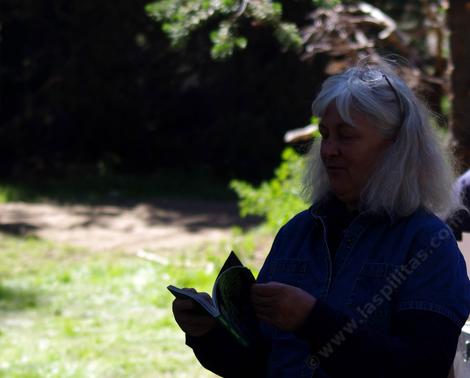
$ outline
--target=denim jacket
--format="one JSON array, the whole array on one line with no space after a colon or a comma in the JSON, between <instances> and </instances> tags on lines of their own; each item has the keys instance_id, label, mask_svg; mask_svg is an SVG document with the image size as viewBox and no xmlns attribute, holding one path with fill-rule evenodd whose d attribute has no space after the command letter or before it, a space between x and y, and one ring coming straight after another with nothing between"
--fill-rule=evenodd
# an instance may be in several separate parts
<instances>
[{"instance_id":1,"label":"denim jacket","mask_svg":"<svg viewBox=\"0 0 470 378\"><path fill-rule=\"evenodd\" d=\"M326 216L334 215L336 203L329 201L327 205L317 204L297 215L281 228L275 239L271 250L258 276L258 282L276 281L299 287L336 309L363 324L385 333L390 333L391 318L393 313L409 309L418 309L436 312L448 318L461 328L470 313L470 285L463 257L449 228L433 214L419 209L409 216L395 219L387 215L365 211L359 214L346 229L333 261L328 250ZM289 332L282 331L262 323L262 331L265 337L271 340L271 350L268 363L270 377L328 377L323 371L310 363L309 343Z\"/></svg>"}]
</instances>

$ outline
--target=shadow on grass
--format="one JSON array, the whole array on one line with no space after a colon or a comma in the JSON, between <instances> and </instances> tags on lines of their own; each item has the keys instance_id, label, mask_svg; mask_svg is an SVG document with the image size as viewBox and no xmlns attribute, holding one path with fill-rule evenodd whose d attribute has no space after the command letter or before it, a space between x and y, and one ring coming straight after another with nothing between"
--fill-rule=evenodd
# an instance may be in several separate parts
<instances>
[{"instance_id":1,"label":"shadow on grass","mask_svg":"<svg viewBox=\"0 0 470 378\"><path fill-rule=\"evenodd\" d=\"M63 177L55 177L14 180L4 179L0 180L0 202L10 202L14 201L29 202L42 202L46 200L67 204L100 204L113 203L117 200L124 200L129 198L147 201L146 200L163 197L168 198L206 199L222 201L235 201L237 197L234 191L230 189L228 181L197 173L190 173L169 171L151 175L99 175L85 172L81 172Z\"/></svg>"},{"instance_id":2,"label":"shadow on grass","mask_svg":"<svg viewBox=\"0 0 470 378\"><path fill-rule=\"evenodd\" d=\"M38 292L30 290L6 287L0 283L0 312L18 311L23 310L34 308L38 307Z\"/></svg>"},{"instance_id":3,"label":"shadow on grass","mask_svg":"<svg viewBox=\"0 0 470 378\"><path fill-rule=\"evenodd\" d=\"M70 227L90 227L94 225L106 227L106 222L111 218L121 216L123 212L133 212L150 227L162 225L176 225L193 234L207 228L216 228L225 229L236 227L246 230L261 223L261 218L254 217L240 218L238 209L236 194L228 188L228 184L207 179L180 176L182 175L156 177L116 176L73 179L50 179L33 183L0 181L0 202L28 202L32 203L51 202L60 206L67 207L66 212L73 216L79 216L80 222ZM0 225L0 232L17 236L33 234L41 228L40 223L32 221L28 224L24 221L29 215L17 210L4 217L6 223Z\"/></svg>"},{"instance_id":4,"label":"shadow on grass","mask_svg":"<svg viewBox=\"0 0 470 378\"><path fill-rule=\"evenodd\" d=\"M13 223L8 223L0 224L0 233L7 234L12 236L23 237L27 236L30 237L34 237L33 235L34 231L38 229L38 227L27 223L21 222L17 222Z\"/></svg>"},{"instance_id":5,"label":"shadow on grass","mask_svg":"<svg viewBox=\"0 0 470 378\"><path fill-rule=\"evenodd\" d=\"M161 224L176 224L184 227L189 232L195 233L207 228L213 228L228 229L232 227L239 227L244 231L261 223L262 219L258 217L251 216L243 218L239 216L239 211L236 202L218 202L199 200L189 200L181 199L179 200L157 200L149 203L150 208L145 219L146 223L151 226ZM151 211L152 208L160 211Z\"/></svg>"}]
</instances>

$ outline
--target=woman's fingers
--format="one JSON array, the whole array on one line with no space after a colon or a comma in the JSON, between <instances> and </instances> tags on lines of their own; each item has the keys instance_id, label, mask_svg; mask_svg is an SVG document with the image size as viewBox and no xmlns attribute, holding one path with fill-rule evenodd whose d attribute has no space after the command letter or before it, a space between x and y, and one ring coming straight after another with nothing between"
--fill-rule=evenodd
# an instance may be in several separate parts
<instances>
[{"instance_id":1,"label":"woman's fingers","mask_svg":"<svg viewBox=\"0 0 470 378\"><path fill-rule=\"evenodd\" d=\"M251 299L256 315L260 320L273 325L280 329L288 331L298 328L302 323L315 304L316 299L312 295L297 287L277 282L271 282L264 284L254 284L250 292Z\"/></svg>"},{"instance_id":2,"label":"woman's fingers","mask_svg":"<svg viewBox=\"0 0 470 378\"><path fill-rule=\"evenodd\" d=\"M285 285L281 283L277 282L268 282L270 283L260 284L253 284L251 290L252 294L258 297L270 297L279 295L280 292L284 289Z\"/></svg>"},{"instance_id":3,"label":"woman's fingers","mask_svg":"<svg viewBox=\"0 0 470 378\"><path fill-rule=\"evenodd\" d=\"M173 308L175 311L175 308L180 311L189 311L193 310L196 311L200 310L200 305L195 302L194 300L190 299L176 298L173 303ZM198 292L193 288L185 288L182 290L193 292L191 293L197 294L197 296L206 302L212 305L212 299L208 293L204 292Z\"/></svg>"},{"instance_id":4,"label":"woman's fingers","mask_svg":"<svg viewBox=\"0 0 470 378\"><path fill-rule=\"evenodd\" d=\"M193 315L186 314L181 316L178 320L182 323L188 326L205 326L211 324L213 319L212 317L205 315Z\"/></svg>"},{"instance_id":5,"label":"woman's fingers","mask_svg":"<svg viewBox=\"0 0 470 378\"><path fill-rule=\"evenodd\" d=\"M216 326L215 319L204 311L201 306L201 305L192 299L175 298L172 305L173 313L177 323L183 331L193 336L201 336L208 332ZM185 290L198 295L202 299L210 303L213 301L207 293L198 293L194 288L183 288Z\"/></svg>"},{"instance_id":6,"label":"woman's fingers","mask_svg":"<svg viewBox=\"0 0 470 378\"><path fill-rule=\"evenodd\" d=\"M191 299L186 299L176 298L173 302L173 311L175 319L177 323L183 331L193 336L202 336L208 332L216 326L216 322L214 318L206 313L201 311L200 306Z\"/></svg>"},{"instance_id":7,"label":"woman's fingers","mask_svg":"<svg viewBox=\"0 0 470 378\"><path fill-rule=\"evenodd\" d=\"M177 298L173 301L173 305L172 305L174 314L176 312L180 313L183 312L193 312L197 309L197 305L194 301L190 299L185 299Z\"/></svg>"},{"instance_id":8,"label":"woman's fingers","mask_svg":"<svg viewBox=\"0 0 470 378\"><path fill-rule=\"evenodd\" d=\"M263 317L271 317L273 316L273 312L272 309L256 309L255 307L255 312L258 318Z\"/></svg>"},{"instance_id":9,"label":"woman's fingers","mask_svg":"<svg viewBox=\"0 0 470 378\"><path fill-rule=\"evenodd\" d=\"M260 296L253 294L252 293L251 300L253 304L253 305L264 306L269 306L276 302L277 300L277 296L265 297Z\"/></svg>"}]
</instances>

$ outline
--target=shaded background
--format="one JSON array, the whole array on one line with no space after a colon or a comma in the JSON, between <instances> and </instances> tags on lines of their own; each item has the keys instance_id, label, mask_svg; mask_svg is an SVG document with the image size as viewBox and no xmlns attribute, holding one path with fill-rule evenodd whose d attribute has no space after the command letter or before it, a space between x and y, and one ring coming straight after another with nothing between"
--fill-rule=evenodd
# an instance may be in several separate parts
<instances>
[{"instance_id":1,"label":"shaded background","mask_svg":"<svg viewBox=\"0 0 470 378\"><path fill-rule=\"evenodd\" d=\"M322 64L300 65L294 53L281 54L277 44L268 32L257 34L247 50L225 63L214 62L210 58L204 30L194 37L186 51L176 52L169 49L169 42L157 23L146 15L143 1L36 1L2 1L1 85L0 174L4 177L21 177L32 175L62 175L82 173L127 173L158 174L162 169L195 170L224 179L235 175L253 179L269 176L282 148L282 135L287 129L303 126L309 121L309 108L315 86L321 78Z\"/></svg>"},{"instance_id":2,"label":"shaded background","mask_svg":"<svg viewBox=\"0 0 470 378\"><path fill-rule=\"evenodd\" d=\"M1 23L0 90L0 177L11 180L28 180L128 174L157 176L175 172L214 179L223 183L234 177L256 181L269 177L277 164L283 145L282 136L287 130L308 125L310 118L310 105L320 82L327 76L330 62L351 62L351 55L365 53L368 49L353 51L315 51L315 55L305 58L302 51L284 48L273 36L273 24L247 17L236 21L238 30L248 41L247 48L237 50L226 60L214 60L210 55L212 44L209 36L226 16L220 15L201 21L179 49L171 48L169 38L161 29L166 20L155 20L144 10L149 1L45 0L41 1L3 0L0 6ZM447 116L450 91L449 36L444 29L438 36L435 30L452 23L435 19L446 12L449 4L444 1L382 1L370 2L398 22L401 41L391 38L384 41L377 39L378 30L369 27L367 34L375 44L374 52L402 54L423 75L418 78L434 111ZM313 23L306 17L321 3L335 4L339 1L282 1L282 20L294 23L301 29ZM468 63L468 44L465 40L465 11L468 1L451 1L454 5L454 25L459 26L460 40L454 39L454 52L460 52L460 61ZM454 80L454 87L461 87L457 96L467 105L470 80ZM460 139L469 142L468 114L461 113Z\"/></svg>"}]
</instances>

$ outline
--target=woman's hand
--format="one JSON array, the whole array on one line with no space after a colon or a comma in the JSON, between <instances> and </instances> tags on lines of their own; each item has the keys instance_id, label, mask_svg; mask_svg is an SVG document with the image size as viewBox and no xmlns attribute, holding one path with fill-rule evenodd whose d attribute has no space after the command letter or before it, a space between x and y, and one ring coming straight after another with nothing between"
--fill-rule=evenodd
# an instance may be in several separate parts
<instances>
[{"instance_id":1,"label":"woman's hand","mask_svg":"<svg viewBox=\"0 0 470 378\"><path fill-rule=\"evenodd\" d=\"M251 299L256 313L259 319L280 329L286 331L294 331L301 326L316 303L316 298L300 288L277 282L271 282L264 284L253 284L251 291Z\"/></svg>"},{"instance_id":2,"label":"woman's hand","mask_svg":"<svg viewBox=\"0 0 470 378\"><path fill-rule=\"evenodd\" d=\"M215 319L202 310L193 300L177 298L173 302L172 308L175 320L181 329L188 334L195 337L202 336L212 330L216 325ZM212 301L208 293L198 293L207 298L210 303ZM193 292L197 293L196 289L189 289Z\"/></svg>"}]
</instances>

